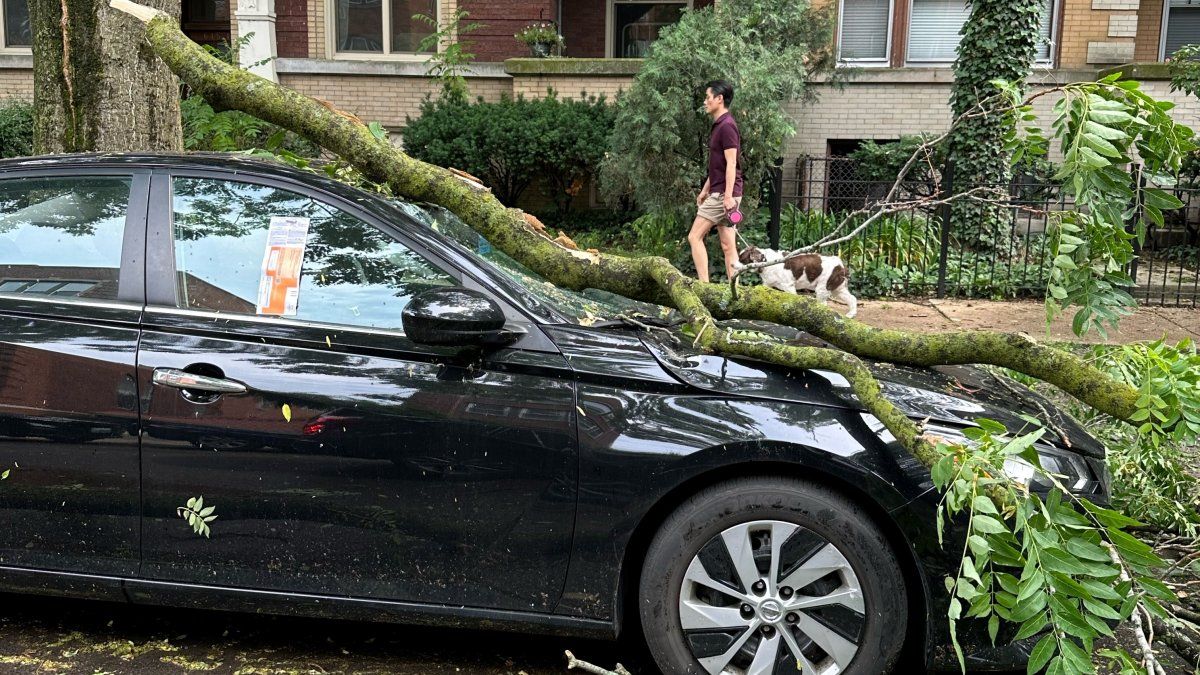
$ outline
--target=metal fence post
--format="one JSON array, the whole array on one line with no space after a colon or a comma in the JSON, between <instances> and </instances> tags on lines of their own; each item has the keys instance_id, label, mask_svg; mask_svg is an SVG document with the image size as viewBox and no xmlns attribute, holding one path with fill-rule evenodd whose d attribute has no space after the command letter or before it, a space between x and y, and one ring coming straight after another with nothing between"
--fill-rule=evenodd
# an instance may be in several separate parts
<instances>
[{"instance_id":1,"label":"metal fence post","mask_svg":"<svg viewBox=\"0 0 1200 675\"><path fill-rule=\"evenodd\" d=\"M783 182L783 158L779 157L768 170L770 182L769 201L770 217L767 230L770 247L775 250L780 250L781 221Z\"/></svg>"},{"instance_id":2,"label":"metal fence post","mask_svg":"<svg viewBox=\"0 0 1200 675\"><path fill-rule=\"evenodd\" d=\"M1143 206L1141 197L1146 184L1141 165L1131 165L1134 194L1134 207L1129 221L1126 225L1127 231L1136 235L1139 227L1144 219ZM1128 274L1136 288L1139 262L1141 255L1141 246L1140 239L1135 236L1132 242L1134 256L1129 266Z\"/></svg>"},{"instance_id":3,"label":"metal fence post","mask_svg":"<svg viewBox=\"0 0 1200 675\"><path fill-rule=\"evenodd\" d=\"M937 289L936 295L938 299L946 297L946 281L948 261L948 254L951 224L951 204L947 202L941 205L940 209L941 229ZM940 199L948 199L953 193L954 166L952 160L948 159L943 169L940 194Z\"/></svg>"}]
</instances>

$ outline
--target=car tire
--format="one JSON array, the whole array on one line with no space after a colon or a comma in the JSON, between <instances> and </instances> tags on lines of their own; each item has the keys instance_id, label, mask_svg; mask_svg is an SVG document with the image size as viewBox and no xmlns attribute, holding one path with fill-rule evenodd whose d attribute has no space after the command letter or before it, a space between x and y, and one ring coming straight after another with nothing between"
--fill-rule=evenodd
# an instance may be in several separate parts
<instances>
[{"instance_id":1,"label":"car tire","mask_svg":"<svg viewBox=\"0 0 1200 675\"><path fill-rule=\"evenodd\" d=\"M908 614L906 587L899 563L881 530L864 511L838 492L809 482L779 478L747 478L726 482L706 489L686 500L663 524L653 539L642 567L639 588L639 610L644 636L653 658L666 675L838 672L842 675L876 675L889 672L898 658L906 637ZM797 649L805 656L803 664L791 653ZM746 580L757 574L757 581L748 590ZM774 564L775 582L766 587ZM793 589L783 582L805 585Z\"/></svg>"}]
</instances>

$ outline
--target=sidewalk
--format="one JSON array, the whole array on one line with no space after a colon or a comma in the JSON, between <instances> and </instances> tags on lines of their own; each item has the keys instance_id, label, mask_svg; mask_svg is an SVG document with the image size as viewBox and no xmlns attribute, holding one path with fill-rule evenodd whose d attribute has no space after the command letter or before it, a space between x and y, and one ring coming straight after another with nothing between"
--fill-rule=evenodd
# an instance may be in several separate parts
<instances>
[{"instance_id":1,"label":"sidewalk","mask_svg":"<svg viewBox=\"0 0 1200 675\"><path fill-rule=\"evenodd\" d=\"M943 299L922 300L867 300L859 302L858 320L877 327L931 332L980 329L1027 333L1038 339L1047 339L1044 304L1037 301L1002 301ZM1121 343L1157 339L1166 335L1169 340L1177 341L1186 337L1200 340L1200 309L1150 306L1140 306L1135 313L1121 321L1119 331L1109 331L1109 342ZM1071 330L1072 312L1056 318L1049 333L1050 339L1104 342L1097 333L1090 333L1082 338L1076 338ZM844 310L843 306L832 304L835 309Z\"/></svg>"}]
</instances>

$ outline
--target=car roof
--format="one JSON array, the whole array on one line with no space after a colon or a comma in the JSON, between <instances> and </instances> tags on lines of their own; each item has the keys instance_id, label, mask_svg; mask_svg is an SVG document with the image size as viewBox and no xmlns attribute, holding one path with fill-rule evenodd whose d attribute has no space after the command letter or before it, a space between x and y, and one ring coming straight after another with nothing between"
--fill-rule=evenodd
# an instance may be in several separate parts
<instances>
[{"instance_id":1,"label":"car roof","mask_svg":"<svg viewBox=\"0 0 1200 675\"><path fill-rule=\"evenodd\" d=\"M196 152L192 153L71 153L7 159L0 159L0 176L11 171L96 168L215 170L229 173L290 180L347 200L381 217L394 221L398 214L390 208L386 197L361 189L319 173L290 166L279 161L238 153ZM401 212L400 217L406 222L412 220ZM314 160L314 164L320 165L320 160Z\"/></svg>"},{"instance_id":2,"label":"car roof","mask_svg":"<svg viewBox=\"0 0 1200 675\"><path fill-rule=\"evenodd\" d=\"M0 173L16 170L93 167L100 168L188 168L264 174L292 179L317 185L344 194L365 192L316 172L303 170L274 160L237 153L207 152L179 153L97 153L60 154L4 159L0 159ZM315 164L321 164L320 160L313 160Z\"/></svg>"}]
</instances>

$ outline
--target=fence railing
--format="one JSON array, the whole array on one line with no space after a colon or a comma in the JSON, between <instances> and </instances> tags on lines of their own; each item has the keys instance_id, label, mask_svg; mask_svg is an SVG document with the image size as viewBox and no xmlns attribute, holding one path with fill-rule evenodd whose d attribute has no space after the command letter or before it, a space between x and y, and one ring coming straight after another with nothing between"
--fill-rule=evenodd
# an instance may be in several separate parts
<instances>
[{"instance_id":1,"label":"fence railing","mask_svg":"<svg viewBox=\"0 0 1200 675\"><path fill-rule=\"evenodd\" d=\"M930 179L907 182L901 192L909 207L878 219L852 239L820 252L840 255L851 270L855 292L867 295L934 295L938 297L1044 297L1050 261L1047 225L1053 213L1075 209L1059 186L1020 175L1010 184L985 186L956 184L951 167L939 167ZM883 199L893 183L861 179L856 162L844 157L808 157L800 157L792 167L779 167L771 178L768 203L771 213L770 235L775 247L790 250L816 241L834 231L846 217ZM1166 214L1164 226L1150 228L1138 249L1138 259L1129 271L1135 283L1130 292L1143 303L1195 306L1200 296L1200 188L1179 188L1174 191L1185 207ZM964 207L935 204L939 197L969 189L984 190L995 203L984 217L964 211ZM853 217L840 232L848 232L865 219L865 214ZM1138 216L1136 207L1128 228L1134 233Z\"/></svg>"}]
</instances>

